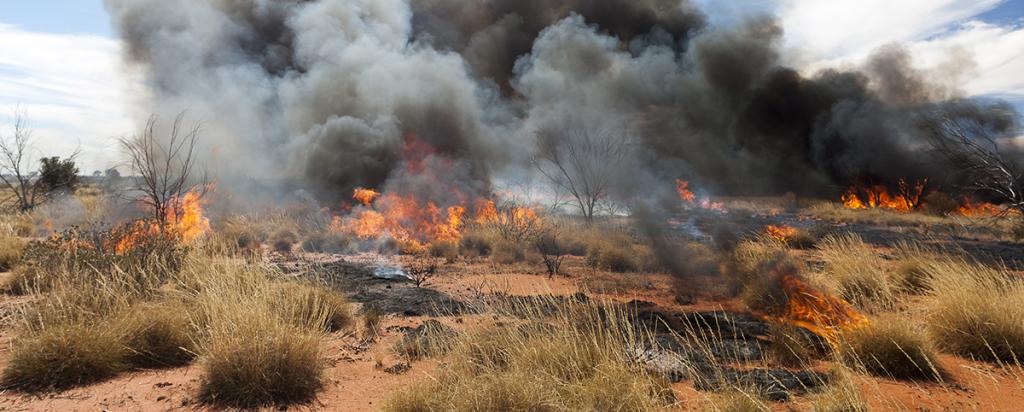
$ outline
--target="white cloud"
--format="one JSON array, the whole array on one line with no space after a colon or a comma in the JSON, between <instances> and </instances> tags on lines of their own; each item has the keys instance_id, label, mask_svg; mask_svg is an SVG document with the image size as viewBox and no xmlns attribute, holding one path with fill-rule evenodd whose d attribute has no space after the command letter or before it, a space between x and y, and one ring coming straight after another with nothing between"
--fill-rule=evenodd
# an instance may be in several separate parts
<instances>
[{"instance_id":1,"label":"white cloud","mask_svg":"<svg viewBox=\"0 0 1024 412\"><path fill-rule=\"evenodd\" d=\"M133 123L129 114L130 90L138 88L138 77L127 73L122 64L120 41L99 36L40 33L22 30L14 26L0 24L0 126L0 133L8 133L9 116L19 107L26 112L35 134L37 151L47 155L68 155L80 144L82 151L80 167L84 173L114 165L119 159L115 138L131 131Z\"/></svg>"},{"instance_id":2,"label":"white cloud","mask_svg":"<svg viewBox=\"0 0 1024 412\"><path fill-rule=\"evenodd\" d=\"M915 66L936 75L960 71L959 86L965 94L973 96L997 96L1019 102L1024 101L1024 80L1020 75L1024 70L1024 27L994 25L977 20L976 16L997 6L1005 0L870 0L850 1L840 0L780 0L776 9L786 33L786 46L791 62L808 72L827 67L855 66L862 64L875 49L886 44L900 43L910 50ZM957 56L970 57L974 64L967 64Z\"/></svg>"}]
</instances>

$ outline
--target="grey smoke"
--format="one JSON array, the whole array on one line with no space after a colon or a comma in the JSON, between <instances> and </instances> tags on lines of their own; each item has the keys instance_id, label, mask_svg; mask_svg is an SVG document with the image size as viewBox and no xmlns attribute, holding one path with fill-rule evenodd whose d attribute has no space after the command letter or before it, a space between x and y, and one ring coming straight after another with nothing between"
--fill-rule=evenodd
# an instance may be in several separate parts
<instances>
[{"instance_id":1,"label":"grey smoke","mask_svg":"<svg viewBox=\"0 0 1024 412\"><path fill-rule=\"evenodd\" d=\"M760 16L733 27L713 27L690 2L671 0L575 0L564 2L531 0L105 0L127 47L127 59L145 69L150 93L145 110L165 114L187 109L206 124L208 155L222 176L283 177L331 202L347 197L355 186L431 191L432 186L408 171L402 155L408 145L420 140L435 149L425 160L441 166L439 179L466 195L488 192L493 177L528 169L537 130L588 128L617 130L637 148L637 161L650 167L629 171L628 189L645 188L683 178L717 193L796 193L834 195L838 188L861 179L890 185L903 176L911 180L943 174L948 167L925 151L918 122L937 111L966 106L976 110L949 109L945 112L995 125L1001 135L1019 131L1015 114L992 102L961 99L951 75L938 82L911 67L907 51L892 45L877 51L861 69L827 70L807 76L785 66L778 52L783 33L773 16ZM622 197L637 195L636 191L621 190Z\"/></svg>"}]
</instances>

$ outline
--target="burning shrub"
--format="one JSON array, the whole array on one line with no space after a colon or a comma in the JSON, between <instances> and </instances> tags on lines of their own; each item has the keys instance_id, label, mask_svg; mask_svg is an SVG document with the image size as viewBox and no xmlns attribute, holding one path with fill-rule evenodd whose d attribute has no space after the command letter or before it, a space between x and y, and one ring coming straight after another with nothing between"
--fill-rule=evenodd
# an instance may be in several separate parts
<instances>
[{"instance_id":1,"label":"burning shrub","mask_svg":"<svg viewBox=\"0 0 1024 412\"><path fill-rule=\"evenodd\" d=\"M798 249L805 249L813 247L817 240L809 231L791 226L782 226L768 225L765 230L767 235L773 239L783 243L790 247Z\"/></svg>"},{"instance_id":2,"label":"burning shrub","mask_svg":"<svg viewBox=\"0 0 1024 412\"><path fill-rule=\"evenodd\" d=\"M91 383L114 376L125 369L126 350L120 339L120 335L111 328L80 324L65 324L54 326L16 338L13 344L10 359L3 373L3 379L5 386L31 391L58 390Z\"/></svg>"},{"instance_id":3,"label":"burning shrub","mask_svg":"<svg viewBox=\"0 0 1024 412\"><path fill-rule=\"evenodd\" d=\"M870 310L883 310L891 307L895 302L894 290L884 268L885 262L856 234L827 236L818 245L818 256L825 264L825 271L813 276L813 280L822 285L827 286L848 301L862 308Z\"/></svg>"},{"instance_id":4,"label":"burning shrub","mask_svg":"<svg viewBox=\"0 0 1024 412\"><path fill-rule=\"evenodd\" d=\"M430 244L428 250L429 255L435 258L443 258L446 262L451 263L457 260L459 255L459 248L455 241L448 240L438 240L440 241L435 241Z\"/></svg>"},{"instance_id":5,"label":"burning shrub","mask_svg":"<svg viewBox=\"0 0 1024 412\"><path fill-rule=\"evenodd\" d=\"M189 309L182 301L164 301L135 305L128 309L112 323L124 334L124 345L129 351L127 359L134 367L169 367L187 364L194 358L196 349L193 343L192 328L189 317Z\"/></svg>"},{"instance_id":6,"label":"burning shrub","mask_svg":"<svg viewBox=\"0 0 1024 412\"><path fill-rule=\"evenodd\" d=\"M283 253L291 252L293 247L298 241L298 236L292 229L283 228L274 232L268 239L271 246L275 251Z\"/></svg>"},{"instance_id":7,"label":"burning shrub","mask_svg":"<svg viewBox=\"0 0 1024 412\"><path fill-rule=\"evenodd\" d=\"M543 309L525 310L527 324L553 323L542 327L491 327L475 333L458 336L448 357L450 366L442 369L436 379L422 379L406 390L395 392L384 408L389 411L454 410L655 410L668 408L672 401L671 390L667 383L646 372L630 358L629 348L636 344L639 337L634 335L635 328L625 320L625 315L600 309L596 304L578 303L557 312L552 319L543 317Z\"/></svg>"},{"instance_id":8,"label":"burning shrub","mask_svg":"<svg viewBox=\"0 0 1024 412\"><path fill-rule=\"evenodd\" d=\"M842 334L840 356L845 364L862 368L871 374L898 379L929 380L940 380L942 375L933 347L922 332L909 323L895 318L874 321L870 325L846 331Z\"/></svg>"},{"instance_id":9,"label":"burning shrub","mask_svg":"<svg viewBox=\"0 0 1024 412\"><path fill-rule=\"evenodd\" d=\"M953 258L930 261L926 266L929 276L929 330L939 348L951 353L984 360L1016 363L1024 353L1024 285L1004 270L998 270L975 263Z\"/></svg>"}]
</instances>

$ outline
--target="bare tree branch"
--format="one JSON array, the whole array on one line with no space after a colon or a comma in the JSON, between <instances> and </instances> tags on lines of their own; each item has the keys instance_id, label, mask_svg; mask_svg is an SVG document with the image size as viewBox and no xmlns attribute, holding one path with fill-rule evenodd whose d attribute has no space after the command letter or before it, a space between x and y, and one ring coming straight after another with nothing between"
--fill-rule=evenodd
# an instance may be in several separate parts
<instances>
[{"instance_id":1,"label":"bare tree branch","mask_svg":"<svg viewBox=\"0 0 1024 412\"><path fill-rule=\"evenodd\" d=\"M153 115L139 134L120 139L121 146L129 160L129 166L136 178L135 189L143 193L138 201L150 208L154 219L164 228L171 213L180 218L182 213L180 201L185 194L198 188L200 195L206 194L207 183L205 173L197 184L193 182L193 174L197 159L195 150L202 127L197 123L186 129L183 125L185 113L183 112L176 116L164 144L158 136L157 131L158 118Z\"/></svg>"},{"instance_id":2,"label":"bare tree branch","mask_svg":"<svg viewBox=\"0 0 1024 412\"><path fill-rule=\"evenodd\" d=\"M545 130L537 133L537 151L534 161L534 165L556 190L566 193L574 199L576 207L584 217L588 224L593 223L595 215L609 200L616 178L624 172L620 169L625 166L629 146L625 139L604 131L594 131L584 128L569 131Z\"/></svg>"}]
</instances>

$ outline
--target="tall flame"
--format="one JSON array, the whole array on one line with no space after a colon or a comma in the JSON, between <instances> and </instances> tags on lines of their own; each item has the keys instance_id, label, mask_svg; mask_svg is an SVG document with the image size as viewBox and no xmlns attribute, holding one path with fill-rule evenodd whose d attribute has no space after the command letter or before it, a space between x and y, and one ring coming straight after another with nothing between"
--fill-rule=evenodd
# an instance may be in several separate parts
<instances>
[{"instance_id":1,"label":"tall flame","mask_svg":"<svg viewBox=\"0 0 1024 412\"><path fill-rule=\"evenodd\" d=\"M897 192L891 194L886 187L880 185L872 186L852 186L841 196L844 206L851 209L869 209L876 208L893 210L901 212L908 212L918 208L921 204L923 194L927 185L927 179L917 182L912 186L904 179L899 179Z\"/></svg>"},{"instance_id":2,"label":"tall flame","mask_svg":"<svg viewBox=\"0 0 1024 412\"><path fill-rule=\"evenodd\" d=\"M788 299L787 305L778 320L786 323L805 328L826 339L834 347L838 347L838 336L841 332L866 326L870 324L868 318L859 312L843 299L817 290L803 282L796 275L784 275L780 280L783 289Z\"/></svg>"},{"instance_id":3,"label":"tall flame","mask_svg":"<svg viewBox=\"0 0 1024 412\"><path fill-rule=\"evenodd\" d=\"M140 220L133 223L128 233L117 240L114 249L117 253L125 253L143 243L149 237L164 235L186 243L197 241L209 233L211 228L209 219L205 217L202 205L202 195L198 190L194 189L181 196L172 199L165 215L165 226L161 227L160 223L154 221ZM208 186L206 190L212 190L212 186Z\"/></svg>"}]
</instances>

